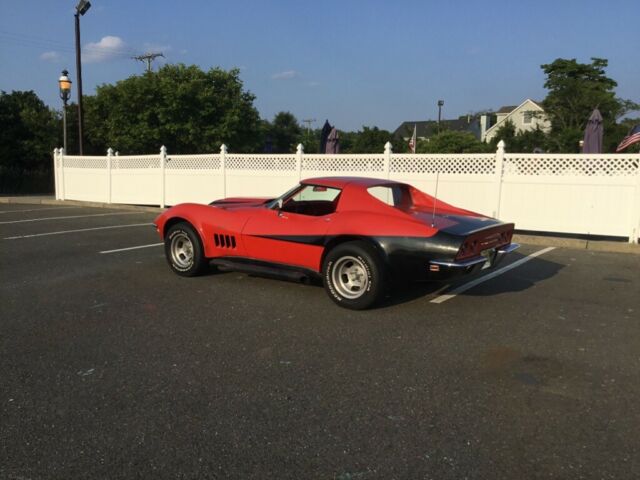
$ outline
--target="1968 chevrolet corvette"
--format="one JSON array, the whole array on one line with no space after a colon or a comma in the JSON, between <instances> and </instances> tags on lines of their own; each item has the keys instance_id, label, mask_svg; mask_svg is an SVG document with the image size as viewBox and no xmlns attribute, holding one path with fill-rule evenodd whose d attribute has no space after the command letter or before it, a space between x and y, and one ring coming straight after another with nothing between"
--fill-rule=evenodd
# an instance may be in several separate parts
<instances>
[{"instance_id":1,"label":"1968 chevrolet corvette","mask_svg":"<svg viewBox=\"0 0 640 480\"><path fill-rule=\"evenodd\" d=\"M168 209L153 222L164 243L166 257L173 272L183 276L199 275L212 266L262 275L278 275L302 281L320 277L328 294L337 304L352 309L364 309L375 305L390 283L399 280L444 280L496 266L506 254L519 247L511 241L515 225L449 205L407 184L393 181L358 177L326 177L305 180L278 198L226 198L208 204L181 204Z\"/></svg>"}]
</instances>

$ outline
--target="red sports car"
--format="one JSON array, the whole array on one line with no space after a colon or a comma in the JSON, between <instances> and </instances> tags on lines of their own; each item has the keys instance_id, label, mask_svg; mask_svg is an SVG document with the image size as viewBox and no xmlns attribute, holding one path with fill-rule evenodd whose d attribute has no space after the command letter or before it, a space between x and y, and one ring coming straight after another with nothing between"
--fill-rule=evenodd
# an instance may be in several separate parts
<instances>
[{"instance_id":1,"label":"red sports car","mask_svg":"<svg viewBox=\"0 0 640 480\"><path fill-rule=\"evenodd\" d=\"M514 225L449 205L407 184L387 180L353 177L326 177L305 180L278 198L226 198L208 204L181 204L168 209L157 218L154 224L164 242L166 258L173 271L182 276L194 276L202 273L211 266L257 274L282 276L303 281L321 277L328 295L339 305L353 309L365 309L376 303L390 283L399 280L442 280L496 266L505 255L519 247L511 242Z\"/></svg>"}]
</instances>

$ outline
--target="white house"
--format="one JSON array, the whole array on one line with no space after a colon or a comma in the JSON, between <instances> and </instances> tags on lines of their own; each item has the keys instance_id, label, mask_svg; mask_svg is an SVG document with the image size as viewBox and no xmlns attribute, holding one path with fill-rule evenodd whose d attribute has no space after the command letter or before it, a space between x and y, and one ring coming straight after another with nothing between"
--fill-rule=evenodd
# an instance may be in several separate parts
<instances>
[{"instance_id":1,"label":"white house","mask_svg":"<svg viewBox=\"0 0 640 480\"><path fill-rule=\"evenodd\" d=\"M546 115L541 105L531 99L527 99L518 106L509 106L503 107L496 112L496 123L488 128L486 128L488 116L484 115L481 118L481 140L488 142L494 138L497 132L507 121L511 121L515 127L516 132L532 131L539 127L546 133L550 130L551 124Z\"/></svg>"}]
</instances>

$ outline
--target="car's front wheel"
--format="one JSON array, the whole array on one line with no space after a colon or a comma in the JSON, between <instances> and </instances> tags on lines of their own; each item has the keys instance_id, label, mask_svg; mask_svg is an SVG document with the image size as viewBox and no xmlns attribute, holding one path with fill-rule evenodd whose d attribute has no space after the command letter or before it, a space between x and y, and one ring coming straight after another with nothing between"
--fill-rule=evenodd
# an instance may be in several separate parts
<instances>
[{"instance_id":1,"label":"car's front wheel","mask_svg":"<svg viewBox=\"0 0 640 480\"><path fill-rule=\"evenodd\" d=\"M382 295L384 288L384 272L382 263L373 248L364 242L348 242L339 245L331 250L327 255L323 264L323 283L328 294L335 303L346 308L357 310L365 309L374 305Z\"/></svg>"},{"instance_id":2,"label":"car's front wheel","mask_svg":"<svg viewBox=\"0 0 640 480\"><path fill-rule=\"evenodd\" d=\"M188 277L202 274L207 268L208 262L204 255L203 248L199 236L190 224L185 222L181 222L170 227L165 237L164 243L165 255L169 264L173 271L179 275Z\"/></svg>"}]
</instances>

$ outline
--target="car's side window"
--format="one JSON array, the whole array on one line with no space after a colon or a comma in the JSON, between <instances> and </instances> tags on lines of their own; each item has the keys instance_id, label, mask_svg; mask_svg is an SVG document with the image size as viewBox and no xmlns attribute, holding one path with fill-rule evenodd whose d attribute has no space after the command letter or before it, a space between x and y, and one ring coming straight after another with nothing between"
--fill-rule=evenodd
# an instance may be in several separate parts
<instances>
[{"instance_id":1,"label":"car's side window","mask_svg":"<svg viewBox=\"0 0 640 480\"><path fill-rule=\"evenodd\" d=\"M303 215L318 216L326 215L335 212L341 191L342 190L323 186L313 185L306 185L283 202L282 211L301 214Z\"/></svg>"},{"instance_id":2,"label":"car's side window","mask_svg":"<svg viewBox=\"0 0 640 480\"><path fill-rule=\"evenodd\" d=\"M403 209L410 208L413 202L412 201L411 195L407 187L403 185L382 185L368 188L368 192L377 199L389 205L399 209Z\"/></svg>"}]
</instances>

